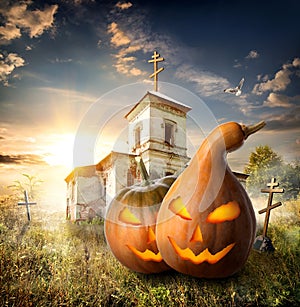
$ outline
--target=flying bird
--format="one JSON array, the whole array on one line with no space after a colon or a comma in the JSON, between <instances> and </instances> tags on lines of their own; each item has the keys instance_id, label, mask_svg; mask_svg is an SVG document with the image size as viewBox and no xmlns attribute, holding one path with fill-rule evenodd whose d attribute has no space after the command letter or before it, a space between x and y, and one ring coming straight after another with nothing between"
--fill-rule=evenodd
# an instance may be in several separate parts
<instances>
[{"instance_id":1,"label":"flying bird","mask_svg":"<svg viewBox=\"0 0 300 307\"><path fill-rule=\"evenodd\" d=\"M242 92L241 89L243 85L244 81L244 78L242 78L239 83L238 86L237 86L234 88L228 88L224 90L225 93L229 93L234 94L237 96L240 96Z\"/></svg>"}]
</instances>

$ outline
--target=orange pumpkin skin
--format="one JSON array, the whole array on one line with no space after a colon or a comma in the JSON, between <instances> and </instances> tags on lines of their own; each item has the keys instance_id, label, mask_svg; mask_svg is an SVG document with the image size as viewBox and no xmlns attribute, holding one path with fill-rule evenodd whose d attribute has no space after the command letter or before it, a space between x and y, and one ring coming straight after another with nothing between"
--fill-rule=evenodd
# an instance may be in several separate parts
<instances>
[{"instance_id":1,"label":"orange pumpkin skin","mask_svg":"<svg viewBox=\"0 0 300 307\"><path fill-rule=\"evenodd\" d=\"M225 154L240 147L248 135L263 127L264 122L250 128L231 122L219 126L206 138L188 166L174 183L166 195L158 213L156 231L157 244L163 258L168 265L177 271L197 277L210 278L222 278L232 275L242 268L247 259L255 237L256 221L252 205L247 193L228 167ZM218 179L221 183L216 186Z\"/></svg>"},{"instance_id":2,"label":"orange pumpkin skin","mask_svg":"<svg viewBox=\"0 0 300 307\"><path fill-rule=\"evenodd\" d=\"M111 250L116 258L125 266L134 271L147 274L152 273L158 273L170 269L163 260L158 250L155 238L155 229L157 213L162 201L170 186L175 180L176 176L168 176L162 179L156 180L145 185L135 185L121 190L114 198L107 211L105 222L105 234L106 240L109 245Z\"/></svg>"}]
</instances>

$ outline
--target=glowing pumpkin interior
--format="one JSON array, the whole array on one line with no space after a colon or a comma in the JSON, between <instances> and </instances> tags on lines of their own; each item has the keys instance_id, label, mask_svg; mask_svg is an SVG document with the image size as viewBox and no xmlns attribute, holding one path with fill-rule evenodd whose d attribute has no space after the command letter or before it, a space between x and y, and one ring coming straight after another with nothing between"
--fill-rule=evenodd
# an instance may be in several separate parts
<instances>
[{"instance_id":1,"label":"glowing pumpkin interior","mask_svg":"<svg viewBox=\"0 0 300 307\"><path fill-rule=\"evenodd\" d=\"M159 262L163 261L163 259L160 253L161 252L156 253L147 248L147 249L143 251L139 251L137 248L132 245L128 244L125 245L132 251L132 253L135 255L140 259L144 261L150 261ZM126 224L136 226L142 226L142 222L140 220L135 214L131 212L129 208L125 207L124 209L120 211L119 216L119 221L120 221ZM147 228L147 244L155 243L156 241L156 237L153 229L149 226Z\"/></svg>"},{"instance_id":2,"label":"glowing pumpkin interior","mask_svg":"<svg viewBox=\"0 0 300 307\"><path fill-rule=\"evenodd\" d=\"M186 260L191 262L195 264L200 264L206 262L212 264L216 263L228 254L236 244L234 242L228 245L218 252L213 254L206 248L201 252L197 255L189 248L182 248L177 244L175 239L168 236L168 238L173 248L176 253L182 260ZM206 221L208 223L216 224L235 220L240 214L240 207L237 201L231 201L229 203L223 204L215 209L207 216ZM192 220L192 218L180 196L171 201L169 205L169 210L187 222L187 223ZM203 243L205 241L202 234L201 229L199 223L194 230L189 242L199 242Z\"/></svg>"}]
</instances>

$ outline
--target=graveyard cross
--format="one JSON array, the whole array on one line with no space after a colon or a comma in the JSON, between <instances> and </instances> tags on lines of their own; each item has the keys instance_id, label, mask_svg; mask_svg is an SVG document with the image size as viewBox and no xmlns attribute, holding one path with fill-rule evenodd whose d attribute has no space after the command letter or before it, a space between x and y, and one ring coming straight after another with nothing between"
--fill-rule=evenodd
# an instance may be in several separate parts
<instances>
[{"instance_id":1,"label":"graveyard cross","mask_svg":"<svg viewBox=\"0 0 300 307\"><path fill-rule=\"evenodd\" d=\"M24 192L25 202L19 202L18 205L25 205L27 210L27 213L28 221L32 220L31 219L30 211L30 207L28 206L32 205L36 205L36 203L34 202L29 202L28 199L28 194L26 190Z\"/></svg>"},{"instance_id":2,"label":"graveyard cross","mask_svg":"<svg viewBox=\"0 0 300 307\"><path fill-rule=\"evenodd\" d=\"M271 188L267 189L261 189L261 192L264 193L269 193L268 203L266 208L263 209L258 212L259 214L266 213L265 219L263 232L263 236L266 237L267 236L267 232L270 214L271 209L273 209L282 205L281 201L272 205L273 193L283 193L284 191L284 189L275 189L273 188L279 185L278 181L276 184L276 178L272 178L271 182L266 185Z\"/></svg>"},{"instance_id":3,"label":"graveyard cross","mask_svg":"<svg viewBox=\"0 0 300 307\"><path fill-rule=\"evenodd\" d=\"M153 59L152 60L148 60L148 63L154 63L154 71L149 77L149 78L153 78L154 76L154 89L157 93L158 89L158 74L165 69L162 67L158 69L158 67L157 63L165 60L164 59L164 58L159 55L155 50L154 53L152 56Z\"/></svg>"}]
</instances>

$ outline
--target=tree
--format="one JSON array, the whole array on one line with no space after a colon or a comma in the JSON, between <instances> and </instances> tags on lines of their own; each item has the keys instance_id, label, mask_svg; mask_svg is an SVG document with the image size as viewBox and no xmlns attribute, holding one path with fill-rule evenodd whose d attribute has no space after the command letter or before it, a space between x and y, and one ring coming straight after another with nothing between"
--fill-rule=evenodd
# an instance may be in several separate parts
<instances>
[{"instance_id":1,"label":"tree","mask_svg":"<svg viewBox=\"0 0 300 307\"><path fill-rule=\"evenodd\" d=\"M250 154L249 161L248 165L245 168L245 173L251 174L255 172L260 169L264 169L271 168L276 166L280 166L282 163L282 158L267 145L263 146L260 146L256 147L256 150Z\"/></svg>"},{"instance_id":2,"label":"tree","mask_svg":"<svg viewBox=\"0 0 300 307\"><path fill-rule=\"evenodd\" d=\"M299 193L299 186L300 178L299 172L300 168L299 161L291 164L284 163L283 159L274 151L267 145L263 146L257 146L255 152L250 153L248 164L244 167L244 172L250 175L247 181L246 186L249 193L253 195L260 194L260 190L267 187L267 185L274 176L279 184L280 182L280 187L285 189L285 193L281 196L286 199L292 198L296 198Z\"/></svg>"}]
</instances>

